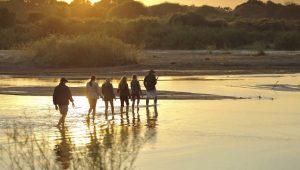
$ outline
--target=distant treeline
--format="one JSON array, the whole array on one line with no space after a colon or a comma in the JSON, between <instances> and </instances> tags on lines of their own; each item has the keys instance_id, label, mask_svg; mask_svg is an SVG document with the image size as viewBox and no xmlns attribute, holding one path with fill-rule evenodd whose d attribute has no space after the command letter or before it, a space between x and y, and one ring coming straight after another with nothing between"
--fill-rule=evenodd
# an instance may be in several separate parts
<instances>
[{"instance_id":1,"label":"distant treeline","mask_svg":"<svg viewBox=\"0 0 300 170\"><path fill-rule=\"evenodd\" d=\"M99 34L121 40L124 43L133 45L147 49L250 49L261 50L265 49L286 50L300 50L300 5L291 3L283 5L274 3L270 1L266 3L256 0L251 0L236 7L235 9L205 6L189 6L172 3L164 3L147 7L140 2L131 0L105 0L92 4L86 0L75 0L69 4L60 1L52 0L12 0L7 2L0 2L0 49L5 49L26 46L35 42L53 35L76 36L87 34Z\"/></svg>"}]
</instances>

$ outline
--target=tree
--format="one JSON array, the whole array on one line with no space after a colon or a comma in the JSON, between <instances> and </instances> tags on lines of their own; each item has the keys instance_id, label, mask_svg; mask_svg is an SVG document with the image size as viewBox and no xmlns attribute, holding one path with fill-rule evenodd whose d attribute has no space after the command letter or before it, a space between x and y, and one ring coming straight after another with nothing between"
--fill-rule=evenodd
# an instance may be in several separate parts
<instances>
[{"instance_id":1,"label":"tree","mask_svg":"<svg viewBox=\"0 0 300 170\"><path fill-rule=\"evenodd\" d=\"M77 17L85 17L87 16L87 12L91 7L91 2L88 0L73 0L70 5L71 15Z\"/></svg>"},{"instance_id":2,"label":"tree","mask_svg":"<svg viewBox=\"0 0 300 170\"><path fill-rule=\"evenodd\" d=\"M35 6L45 5L54 4L58 1L56 0L11 0L12 3L19 4L25 4Z\"/></svg>"},{"instance_id":3,"label":"tree","mask_svg":"<svg viewBox=\"0 0 300 170\"><path fill-rule=\"evenodd\" d=\"M158 16L168 15L178 13L186 12L188 10L186 6L183 6L179 4L174 3L170 3L166 2L167 3L163 3L156 5L154 5L149 7L151 14L151 15Z\"/></svg>"},{"instance_id":4,"label":"tree","mask_svg":"<svg viewBox=\"0 0 300 170\"><path fill-rule=\"evenodd\" d=\"M15 21L15 14L10 12L9 11L7 8L0 7L0 28L4 28L14 25Z\"/></svg>"},{"instance_id":5,"label":"tree","mask_svg":"<svg viewBox=\"0 0 300 170\"><path fill-rule=\"evenodd\" d=\"M270 1L268 1L265 3L261 1L255 0L250 0L247 2L237 6L234 11L234 14L240 16L250 18L264 18L285 19L298 20L300 19L300 15L299 10L300 12L300 5L294 4L290 4L284 5Z\"/></svg>"},{"instance_id":6,"label":"tree","mask_svg":"<svg viewBox=\"0 0 300 170\"><path fill-rule=\"evenodd\" d=\"M201 15L193 12L189 12L189 13L180 14L176 14L171 17L169 21L170 23L175 24L179 24L193 26L206 26L208 25L208 21Z\"/></svg>"},{"instance_id":7,"label":"tree","mask_svg":"<svg viewBox=\"0 0 300 170\"><path fill-rule=\"evenodd\" d=\"M110 12L110 15L114 17L125 18L134 18L145 15L148 15L148 10L142 3L135 1L127 1L129 2L125 2L112 8Z\"/></svg>"},{"instance_id":8,"label":"tree","mask_svg":"<svg viewBox=\"0 0 300 170\"><path fill-rule=\"evenodd\" d=\"M221 14L222 14L222 13L221 9L220 9L213 7L205 5L204 5L200 7L196 10L196 14L197 13L205 17L210 16L217 16Z\"/></svg>"},{"instance_id":9,"label":"tree","mask_svg":"<svg viewBox=\"0 0 300 170\"><path fill-rule=\"evenodd\" d=\"M99 1L95 3L94 4L93 6L97 8L101 8L108 9L112 8L114 5L113 1L111 0L103 0Z\"/></svg>"}]
</instances>

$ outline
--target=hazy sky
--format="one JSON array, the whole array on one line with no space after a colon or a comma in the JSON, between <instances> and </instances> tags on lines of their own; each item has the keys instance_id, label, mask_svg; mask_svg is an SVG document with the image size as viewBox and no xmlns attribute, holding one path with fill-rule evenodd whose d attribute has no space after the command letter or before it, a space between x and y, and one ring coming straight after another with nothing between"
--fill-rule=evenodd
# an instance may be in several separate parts
<instances>
[{"instance_id":1,"label":"hazy sky","mask_svg":"<svg viewBox=\"0 0 300 170\"><path fill-rule=\"evenodd\" d=\"M161 3L166 2L170 2L183 4L188 5L197 5L195 6L207 5L219 7L219 6L224 7L229 7L233 8L237 5L238 5L247 1L248 0L136 0L142 2L147 6ZM300 0L272 0L273 2L280 3L292 2L295 3L300 4ZM61 0L69 3L73 0ZM93 3L101 0L89 0ZM268 0L264 0L262 1L266 1Z\"/></svg>"},{"instance_id":2,"label":"hazy sky","mask_svg":"<svg viewBox=\"0 0 300 170\"><path fill-rule=\"evenodd\" d=\"M222 6L220 7L234 7L237 5L247 1L248 0L168 0L168 2L174 2L182 4L193 5L193 4L198 6L201 5ZM147 5L160 4L158 3L166 2L166 0L139 0L142 2ZM279 3L292 2L296 3L300 3L300 0L273 0L273 2ZM266 1L268 0L264 0Z\"/></svg>"}]
</instances>

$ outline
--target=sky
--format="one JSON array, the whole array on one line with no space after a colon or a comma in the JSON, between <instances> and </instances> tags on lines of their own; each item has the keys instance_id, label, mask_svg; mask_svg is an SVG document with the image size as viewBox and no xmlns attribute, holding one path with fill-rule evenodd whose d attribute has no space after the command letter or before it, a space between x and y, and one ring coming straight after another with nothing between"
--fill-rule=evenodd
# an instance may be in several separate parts
<instances>
[{"instance_id":1,"label":"sky","mask_svg":"<svg viewBox=\"0 0 300 170\"><path fill-rule=\"evenodd\" d=\"M189 5L194 5L198 6L205 5L227 7L232 7L232 8L238 5L247 1L248 0L168 0L168 2L172 2ZM140 1L144 3L144 4L148 6L149 5L158 4L164 2L166 2L166 0L138 0ZM300 0L272 0L273 2L280 3L292 2L296 3L300 3ZM263 0L266 1L268 0Z\"/></svg>"},{"instance_id":2,"label":"sky","mask_svg":"<svg viewBox=\"0 0 300 170\"><path fill-rule=\"evenodd\" d=\"M206 5L218 7L229 7L233 8L240 4L245 2L249 0L135 0L141 2L147 6L149 6L162 3L164 2L177 3L185 5L192 5L199 6ZM280 3L284 4L288 2L289 4L290 2L300 4L300 0L271 0L276 3ZM65 1L69 3L74 0L62 0L60 1ZM92 3L100 1L101 0L90 0ZM261 0L265 2L269 0ZM4 1L2 0L0 0L0 1Z\"/></svg>"},{"instance_id":3,"label":"sky","mask_svg":"<svg viewBox=\"0 0 300 170\"><path fill-rule=\"evenodd\" d=\"M137 0L135 1L139 1L143 3L147 6L149 6L162 3L165 2L177 3L185 5L194 5L199 6L206 5L218 7L229 7L233 8L240 4L245 2L249 0ZM278 3L282 3L291 2L295 3L300 4L300 0L272 0L273 2ZM89 0L93 3L101 0ZM69 3L73 0L62 0ZM262 0L266 2L268 0Z\"/></svg>"}]
</instances>

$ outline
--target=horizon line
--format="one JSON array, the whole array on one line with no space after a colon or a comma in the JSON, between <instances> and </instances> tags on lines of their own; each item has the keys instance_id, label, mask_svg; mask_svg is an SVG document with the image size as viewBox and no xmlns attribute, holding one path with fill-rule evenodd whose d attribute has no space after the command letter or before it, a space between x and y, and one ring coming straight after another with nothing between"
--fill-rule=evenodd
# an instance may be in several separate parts
<instances>
[{"instance_id":1,"label":"horizon line","mask_svg":"<svg viewBox=\"0 0 300 170\"><path fill-rule=\"evenodd\" d=\"M172 2L172 0L170 1L164 1L156 3L148 3L144 1L146 0L133 0L139 2L140 2L147 7L149 7L166 3L177 4L184 6L193 6L198 7L205 6L209 6L218 8L219 7L224 8L228 7L232 9L236 8L238 6L247 2L248 2L248 0L244 0L244 2L239 3L233 6L227 5L215 5L207 3L198 4L192 3L187 3L185 4L181 2ZM293 4L300 5L300 2L298 2L287 0L284 2L275 2L271 0L274 3L284 5L292 3ZM57 0L57 2L67 2L65 3L69 4L74 0ZM95 0L97 1L89 0L88 0L92 5L96 3L102 1L100 0ZM8 2L12 0L10 0L0 0L0 2ZM265 3L269 0L258 0Z\"/></svg>"}]
</instances>

